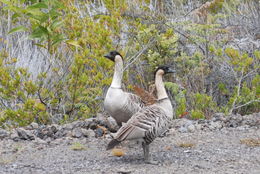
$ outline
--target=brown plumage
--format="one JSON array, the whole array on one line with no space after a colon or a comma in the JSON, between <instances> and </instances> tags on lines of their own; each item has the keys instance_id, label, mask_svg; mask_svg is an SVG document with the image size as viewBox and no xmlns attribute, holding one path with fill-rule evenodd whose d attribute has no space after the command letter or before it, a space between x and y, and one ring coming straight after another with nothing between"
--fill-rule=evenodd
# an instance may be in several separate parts
<instances>
[{"instance_id":1,"label":"brown plumage","mask_svg":"<svg viewBox=\"0 0 260 174\"><path fill-rule=\"evenodd\" d=\"M136 94L140 97L142 101L145 105L146 106L154 104L156 101L156 99L153 95L153 94L145 90L144 89L137 86L135 86L133 87L135 94Z\"/></svg>"}]
</instances>

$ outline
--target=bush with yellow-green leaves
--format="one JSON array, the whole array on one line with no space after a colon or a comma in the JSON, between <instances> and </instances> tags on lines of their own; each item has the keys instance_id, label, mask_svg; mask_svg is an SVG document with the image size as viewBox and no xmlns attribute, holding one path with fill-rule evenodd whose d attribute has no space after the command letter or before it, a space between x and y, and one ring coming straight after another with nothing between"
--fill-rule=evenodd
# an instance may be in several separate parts
<instances>
[{"instance_id":1,"label":"bush with yellow-green leaves","mask_svg":"<svg viewBox=\"0 0 260 174\"><path fill-rule=\"evenodd\" d=\"M148 90L154 79L154 71L157 66L163 64L172 65L178 72L173 76L165 77L166 87L175 108L175 118L185 116L195 119L208 118L215 112L235 113L246 114L260 111L260 80L259 71L260 53L257 45L244 50L235 44L238 38L244 36L243 30L235 27L227 22L246 19L253 21L243 21L248 30L254 30L250 24L257 21L257 15L253 15L257 7L253 1L245 1L241 3L237 0L230 2L216 0L206 3L200 0L192 1L192 5L201 4L200 8L194 9L184 1L172 2L168 1L118 0L85 1L79 0L14 0L10 1L0 0L1 29L0 46L0 127L24 126L34 121L44 125L52 122L61 123L94 116L98 112L103 111L102 99L106 90L111 82L113 70L113 63L103 58L104 54L111 50L119 50L124 56L124 61L126 68L123 82L126 90L131 90L134 84ZM234 15L239 8L252 9L245 15L252 16L247 18L239 18ZM41 58L36 73L31 70L37 64L24 65L21 61L37 60L37 56ZM25 53L31 51L31 55Z\"/></svg>"},{"instance_id":2,"label":"bush with yellow-green leaves","mask_svg":"<svg viewBox=\"0 0 260 174\"><path fill-rule=\"evenodd\" d=\"M101 109L102 93L104 88L109 85L111 81L112 63L104 59L103 56L108 50L112 49L112 37L117 37L119 25L121 18L118 12L121 9L115 10L109 9L113 15L109 16L104 15L98 16L94 19L88 15L81 15L80 10L73 1L59 1L55 0L33 1L3 1L0 2L4 7L3 15L13 17L2 22L11 22L17 26L10 30L8 35L3 39L3 46L0 57L0 101L0 125L5 127L10 126L24 126L34 121L42 124L46 124L54 121L63 122L92 116ZM16 68L16 58L11 57L8 53L12 45L8 45L8 39L18 32L22 32L28 34L28 38L37 46L37 50L46 53L44 58L49 66L34 79L27 68ZM26 24L20 24L21 21L26 21ZM83 4L84 2L79 1L77 2Z\"/></svg>"}]
</instances>

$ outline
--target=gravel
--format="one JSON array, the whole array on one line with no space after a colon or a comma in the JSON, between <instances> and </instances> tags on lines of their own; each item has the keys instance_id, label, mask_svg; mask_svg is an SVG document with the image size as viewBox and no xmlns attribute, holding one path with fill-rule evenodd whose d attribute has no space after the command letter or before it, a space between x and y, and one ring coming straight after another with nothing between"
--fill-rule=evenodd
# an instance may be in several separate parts
<instances>
[{"instance_id":1,"label":"gravel","mask_svg":"<svg viewBox=\"0 0 260 174\"><path fill-rule=\"evenodd\" d=\"M74 136L69 134L58 138L50 136L45 139L40 138L34 134L35 139L32 140L31 136L24 135L28 140L17 139L14 131L8 138L0 139L0 173L7 174L39 174L45 173L50 174L71 174L69 173L82 174L90 173L97 174L102 173L106 174L123 173L140 174L147 173L151 174L166 173L182 174L203 173L208 174L212 173L227 174L260 174L260 131L259 124L256 123L260 117L259 113L251 115L247 118L243 116L238 119L233 119L234 116L222 118L215 117L211 120L201 121L192 121L185 119L174 120L171 129L162 137L158 138L150 145L152 157L160 163L156 165L147 164L143 162L143 155L141 145L134 142L126 142L122 143L121 147L125 153L123 157L118 157L111 155L111 151L105 151L106 146L111 139L109 134L96 138L94 130L82 128L82 123L73 124L71 131L76 130ZM58 131L64 127L60 126L56 126ZM12 134L17 140L12 139ZM27 133L28 130L21 129ZM3 134L7 135L10 133L6 132Z\"/></svg>"}]
</instances>

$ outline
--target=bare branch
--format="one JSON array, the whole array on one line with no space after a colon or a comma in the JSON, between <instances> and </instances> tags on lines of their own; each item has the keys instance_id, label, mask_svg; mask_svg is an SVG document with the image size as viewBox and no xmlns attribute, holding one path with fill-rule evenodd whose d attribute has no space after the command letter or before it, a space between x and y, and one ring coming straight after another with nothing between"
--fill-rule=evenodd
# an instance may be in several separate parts
<instances>
[{"instance_id":1,"label":"bare branch","mask_svg":"<svg viewBox=\"0 0 260 174\"><path fill-rule=\"evenodd\" d=\"M242 73L240 78L238 79L238 83L236 97L233 102L232 105L231 110L230 108L229 114L233 114L232 113L235 107L235 105L239 96L240 96L240 90L242 82L244 72L244 68L243 68L241 73Z\"/></svg>"},{"instance_id":2,"label":"bare branch","mask_svg":"<svg viewBox=\"0 0 260 174\"><path fill-rule=\"evenodd\" d=\"M153 44L156 40L155 38L151 38L146 46L141 50L129 59L129 62L131 62L127 64L123 70L125 71L125 70L137 60L138 60L139 57Z\"/></svg>"},{"instance_id":3,"label":"bare branch","mask_svg":"<svg viewBox=\"0 0 260 174\"><path fill-rule=\"evenodd\" d=\"M40 93L40 89L38 89L37 94L40 101L40 102L46 106L47 106L47 105L42 98Z\"/></svg>"},{"instance_id":4,"label":"bare branch","mask_svg":"<svg viewBox=\"0 0 260 174\"><path fill-rule=\"evenodd\" d=\"M260 100L253 100L251 101L250 101L242 105L237 106L233 108L233 110L238 109L245 106L255 102L260 102Z\"/></svg>"}]
</instances>

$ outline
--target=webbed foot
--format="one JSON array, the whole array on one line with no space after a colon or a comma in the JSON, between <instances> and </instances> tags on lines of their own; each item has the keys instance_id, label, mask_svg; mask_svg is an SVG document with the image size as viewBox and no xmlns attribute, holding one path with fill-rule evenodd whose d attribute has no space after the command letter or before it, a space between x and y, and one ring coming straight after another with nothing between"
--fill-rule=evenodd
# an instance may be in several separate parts
<instances>
[{"instance_id":1,"label":"webbed foot","mask_svg":"<svg viewBox=\"0 0 260 174\"><path fill-rule=\"evenodd\" d=\"M145 160L145 163L153 165L158 165L160 163L158 161L151 159L147 159L149 160Z\"/></svg>"}]
</instances>

